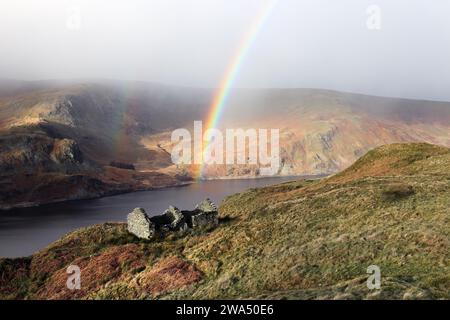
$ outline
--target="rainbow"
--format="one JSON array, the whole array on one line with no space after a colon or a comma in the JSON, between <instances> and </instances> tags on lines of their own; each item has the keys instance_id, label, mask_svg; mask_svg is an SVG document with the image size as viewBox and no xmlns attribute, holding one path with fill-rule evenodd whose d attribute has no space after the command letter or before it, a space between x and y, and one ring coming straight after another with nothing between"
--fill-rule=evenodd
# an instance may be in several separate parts
<instances>
[{"instance_id":1,"label":"rainbow","mask_svg":"<svg viewBox=\"0 0 450 320\"><path fill-rule=\"evenodd\" d=\"M250 29L243 38L238 48L234 57L226 70L212 102L204 130L216 128L217 124L223 113L226 102L233 84L237 77L245 59L263 27L270 16L279 0L266 0L259 13L253 22ZM202 177L204 166L204 161L198 170L197 179L201 179ZM208 144L203 149L203 155L208 148Z\"/></svg>"},{"instance_id":2,"label":"rainbow","mask_svg":"<svg viewBox=\"0 0 450 320\"><path fill-rule=\"evenodd\" d=\"M132 145L130 140L130 136L127 132L127 118L136 106L133 99L136 92L135 87L135 82L130 81L125 83L123 89L121 98L122 100L120 106L120 118L112 124L111 132L115 133L113 136L115 156L117 160L121 161L122 156L126 158L130 151L130 146Z\"/></svg>"}]
</instances>

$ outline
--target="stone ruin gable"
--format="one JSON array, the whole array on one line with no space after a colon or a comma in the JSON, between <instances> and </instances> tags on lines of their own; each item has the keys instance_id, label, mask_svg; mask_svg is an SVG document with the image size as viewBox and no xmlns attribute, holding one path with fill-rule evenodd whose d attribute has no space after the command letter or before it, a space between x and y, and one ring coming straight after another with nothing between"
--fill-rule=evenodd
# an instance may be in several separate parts
<instances>
[{"instance_id":1,"label":"stone ruin gable","mask_svg":"<svg viewBox=\"0 0 450 320\"><path fill-rule=\"evenodd\" d=\"M166 234L172 232L180 232L184 233L190 230L205 229L216 227L218 224L218 211L217 206L209 199L207 199L196 205L194 210L190 211L180 211L177 207L171 206L161 215L150 217L146 214L145 210L141 208L136 208L128 216L127 222L129 232L140 238L149 240L154 238L158 234Z\"/></svg>"},{"instance_id":2,"label":"stone ruin gable","mask_svg":"<svg viewBox=\"0 0 450 320\"><path fill-rule=\"evenodd\" d=\"M137 208L127 215L127 225L128 231L138 237L138 238L150 240L150 239L154 238L156 231L155 225L151 221L143 208Z\"/></svg>"}]
</instances>

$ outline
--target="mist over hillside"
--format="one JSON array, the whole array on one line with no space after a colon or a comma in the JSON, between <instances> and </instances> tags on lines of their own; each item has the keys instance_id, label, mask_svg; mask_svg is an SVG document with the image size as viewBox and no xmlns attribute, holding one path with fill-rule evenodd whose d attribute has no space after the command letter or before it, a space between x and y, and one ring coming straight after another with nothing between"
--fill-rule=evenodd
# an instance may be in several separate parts
<instances>
[{"instance_id":1,"label":"mist over hillside","mask_svg":"<svg viewBox=\"0 0 450 320\"><path fill-rule=\"evenodd\" d=\"M38 203L66 199L66 195L56 192L51 199L42 199L41 184L35 185L36 181L60 179L77 190L75 198L91 197L107 193L112 189L116 192L149 188L155 185L154 174L160 178L159 186L183 183L195 175L195 166L177 166L172 163L170 153L172 148L171 133L176 128L192 128L194 120L206 120L216 90L172 86L153 83L104 80L90 80L21 82L4 80L0 96L0 158L2 198L2 206ZM221 120L218 124L219 129L231 128L280 129L280 147L281 167L277 175L292 175L331 174L346 168L360 156L376 146L397 142L427 142L450 147L450 103L378 97L316 89L236 89L231 92ZM203 178L258 177L260 167L251 165L204 165ZM122 167L111 166L112 163L123 163ZM24 184L12 183L15 178ZM84 186L78 189L81 180ZM137 180L135 175L143 175Z\"/></svg>"}]
</instances>

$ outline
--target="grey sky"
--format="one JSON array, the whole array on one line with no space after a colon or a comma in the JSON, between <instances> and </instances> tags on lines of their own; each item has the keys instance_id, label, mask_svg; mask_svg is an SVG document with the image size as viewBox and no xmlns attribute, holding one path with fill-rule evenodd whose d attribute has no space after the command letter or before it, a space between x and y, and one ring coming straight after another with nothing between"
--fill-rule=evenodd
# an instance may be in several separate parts
<instances>
[{"instance_id":1,"label":"grey sky","mask_svg":"<svg viewBox=\"0 0 450 320\"><path fill-rule=\"evenodd\" d=\"M200 87L216 87L264 0L68 0L0 0L0 78L29 79L82 78L109 78L152 81ZM279 0L247 56L235 82L235 87L309 87L333 89L382 95L444 100L450 100L450 0ZM369 30L366 25L368 5L378 5L381 10L381 30ZM80 15L79 29L76 20L69 19L79 9Z\"/></svg>"}]
</instances>

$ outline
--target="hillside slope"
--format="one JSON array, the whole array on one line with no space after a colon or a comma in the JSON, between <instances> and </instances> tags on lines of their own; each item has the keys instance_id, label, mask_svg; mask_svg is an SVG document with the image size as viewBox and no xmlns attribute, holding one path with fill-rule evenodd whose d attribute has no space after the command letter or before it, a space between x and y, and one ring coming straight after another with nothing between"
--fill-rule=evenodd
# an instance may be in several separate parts
<instances>
[{"instance_id":1,"label":"hillside slope","mask_svg":"<svg viewBox=\"0 0 450 320\"><path fill-rule=\"evenodd\" d=\"M395 144L375 149L364 156L348 169L332 177L316 181L295 181L259 189L253 189L227 198L220 206L220 227L205 233L193 234L150 242L140 241L130 235L123 223L109 223L78 230L69 234L31 257L0 260L0 297L11 299L31 298L46 299L91 299L190 298L198 299L215 298L368 299L450 299L450 149L427 144ZM73 291L66 289L66 268L72 264L78 265L81 270L82 289ZM370 290L366 287L367 269L372 264L381 268L381 290Z\"/></svg>"},{"instance_id":2,"label":"hillside slope","mask_svg":"<svg viewBox=\"0 0 450 320\"><path fill-rule=\"evenodd\" d=\"M184 112L195 113L196 106L200 105L190 90L151 84L108 82L67 83L61 84L38 82L34 86L30 84L16 85L17 89L9 95L0 95L0 208L30 205L72 199L89 198L114 193L180 184L187 178L176 173L159 170L173 165L167 151L157 147L148 149L140 143L141 137L154 134L163 128L167 130L171 125L181 126ZM178 110L181 100L189 111ZM47 186L59 184L59 187L51 190ZM196 98L203 99L201 89ZM117 167L114 163L121 163L126 165ZM137 170L123 170L132 166Z\"/></svg>"},{"instance_id":3,"label":"hillside slope","mask_svg":"<svg viewBox=\"0 0 450 320\"><path fill-rule=\"evenodd\" d=\"M450 104L445 102L437 102L378 97L325 90L307 89L268 89L260 90L237 91L227 103L227 109L223 116L223 127L266 128L278 128L280 132L280 149L281 169L279 174L284 175L332 174L344 170L365 153L375 147L387 144L409 142L425 142L450 147ZM220 166L208 166L205 171L205 177L239 174L243 171L238 168Z\"/></svg>"},{"instance_id":4,"label":"hillside slope","mask_svg":"<svg viewBox=\"0 0 450 320\"><path fill-rule=\"evenodd\" d=\"M171 160L171 132L178 127L192 129L194 121L206 118L214 95L214 90L177 87L141 82L99 81L53 82L48 81L0 83L0 137L0 208L31 205L71 199L90 198L108 194L184 183L196 175L198 166L175 166ZM346 168L366 152L377 146L398 142L426 142L450 147L450 103L377 97L324 90L305 89L237 89L232 91L218 126L222 129L252 128L257 129L272 128L280 130L280 155L281 165L278 175L323 175L336 173ZM205 179L258 176L260 171L256 165L204 165L203 175ZM47 187L59 183L66 187L53 189Z\"/></svg>"}]
</instances>

